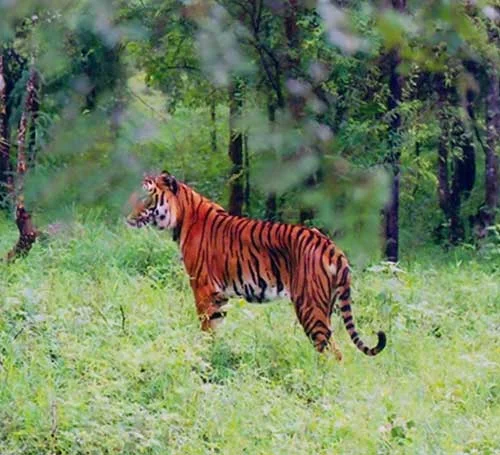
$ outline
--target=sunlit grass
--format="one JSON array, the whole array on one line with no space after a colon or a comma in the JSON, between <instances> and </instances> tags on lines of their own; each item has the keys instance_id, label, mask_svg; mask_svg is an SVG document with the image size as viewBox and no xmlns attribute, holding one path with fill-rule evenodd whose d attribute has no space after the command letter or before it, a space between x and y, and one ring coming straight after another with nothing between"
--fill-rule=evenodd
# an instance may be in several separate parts
<instances>
[{"instance_id":1,"label":"sunlit grass","mask_svg":"<svg viewBox=\"0 0 500 455\"><path fill-rule=\"evenodd\" d=\"M389 342L385 352L375 358L367 358L354 349L336 315L333 326L346 360L341 364L328 357L319 357L306 339L289 304L251 305L235 300L226 323L214 338L200 333L189 288L176 246L161 233L107 227L98 221L81 219L53 240L34 247L28 258L9 266L0 264L0 454L82 453L231 454L279 454L336 453L363 454L498 453L500 420L499 385L500 270L497 263L476 258L471 253L427 254L395 273L381 266L355 272L355 311L360 331L370 344L375 342L374 331L385 329ZM17 236L13 226L0 221L0 251L8 250Z\"/></svg>"}]
</instances>

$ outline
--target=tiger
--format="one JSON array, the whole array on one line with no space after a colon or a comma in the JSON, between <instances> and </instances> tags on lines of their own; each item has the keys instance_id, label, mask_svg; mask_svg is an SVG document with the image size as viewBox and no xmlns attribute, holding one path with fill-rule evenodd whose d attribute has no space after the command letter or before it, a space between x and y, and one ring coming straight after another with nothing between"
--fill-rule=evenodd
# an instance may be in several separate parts
<instances>
[{"instance_id":1,"label":"tiger","mask_svg":"<svg viewBox=\"0 0 500 455\"><path fill-rule=\"evenodd\" d=\"M172 230L174 239L178 244L193 293L202 331L212 331L226 316L226 305L230 297L241 297L250 302L265 302L279 298L287 298L292 301L298 320L317 351L321 353L328 348L333 351L338 360L342 360L342 353L332 337L331 318L336 300L346 329L352 341L359 350L369 356L375 356L386 347L386 334L382 331L377 332L378 340L376 347L369 348L362 340L356 329L351 306L351 271L346 256L325 234L314 228L231 215L221 206L205 197L164 170L158 175L145 175L142 184L146 197L133 203L133 209L126 219L129 225L136 228L151 225L160 230Z\"/></svg>"}]
</instances>

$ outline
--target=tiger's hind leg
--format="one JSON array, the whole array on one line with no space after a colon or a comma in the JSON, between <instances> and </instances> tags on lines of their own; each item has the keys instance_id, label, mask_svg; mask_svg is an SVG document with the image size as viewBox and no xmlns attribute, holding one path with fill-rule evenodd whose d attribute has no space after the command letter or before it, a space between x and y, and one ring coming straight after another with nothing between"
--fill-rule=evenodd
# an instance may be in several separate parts
<instances>
[{"instance_id":1,"label":"tiger's hind leg","mask_svg":"<svg viewBox=\"0 0 500 455\"><path fill-rule=\"evenodd\" d=\"M331 351L339 362L342 361L343 357L339 347L335 340L332 338L331 337L329 347Z\"/></svg>"},{"instance_id":2,"label":"tiger's hind leg","mask_svg":"<svg viewBox=\"0 0 500 455\"><path fill-rule=\"evenodd\" d=\"M321 353L328 349L333 353L338 361L342 361L342 354L337 344L333 338L332 333L330 320L332 308L330 304L312 303L305 300L298 299L300 304L295 303L296 312L300 323L303 327L306 334L311 340L316 350Z\"/></svg>"}]
</instances>

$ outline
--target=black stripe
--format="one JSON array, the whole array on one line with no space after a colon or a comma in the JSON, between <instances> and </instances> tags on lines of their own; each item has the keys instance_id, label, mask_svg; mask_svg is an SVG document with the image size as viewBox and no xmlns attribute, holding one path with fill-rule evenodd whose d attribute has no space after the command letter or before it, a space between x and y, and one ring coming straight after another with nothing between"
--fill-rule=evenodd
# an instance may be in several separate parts
<instances>
[{"instance_id":1,"label":"black stripe","mask_svg":"<svg viewBox=\"0 0 500 455\"><path fill-rule=\"evenodd\" d=\"M245 231L246 227L254 220L243 218L244 222L244 223L239 226L238 232L239 252L240 256L243 252L243 248L244 250L243 243L243 234Z\"/></svg>"},{"instance_id":2,"label":"black stripe","mask_svg":"<svg viewBox=\"0 0 500 455\"><path fill-rule=\"evenodd\" d=\"M240 296L242 295L239 291L234 280L232 282L233 289L236 295Z\"/></svg>"},{"instance_id":3,"label":"black stripe","mask_svg":"<svg viewBox=\"0 0 500 455\"><path fill-rule=\"evenodd\" d=\"M276 280L277 290L278 295L281 291L282 291L284 287L281 279L281 275L279 267L279 261L277 258L273 248L271 246L268 250L269 254L271 265L272 272Z\"/></svg>"},{"instance_id":4,"label":"black stripe","mask_svg":"<svg viewBox=\"0 0 500 455\"><path fill-rule=\"evenodd\" d=\"M211 206L207 211L205 215L205 217L203 225L201 232L201 237L199 244L201 247L204 243L204 239L207 231L206 226L209 220L209 217L210 213L215 209ZM203 257L204 255L204 261L202 261L198 266L198 261L199 260L195 261L195 271L194 276L196 277L198 276L203 265L203 263L207 263L207 254L205 250ZM199 255L198 253L198 257L199 259Z\"/></svg>"},{"instance_id":5,"label":"black stripe","mask_svg":"<svg viewBox=\"0 0 500 455\"><path fill-rule=\"evenodd\" d=\"M342 305L340 309L341 309L341 312L349 312L351 311L351 307L350 304L346 304L348 305Z\"/></svg>"},{"instance_id":6,"label":"black stripe","mask_svg":"<svg viewBox=\"0 0 500 455\"><path fill-rule=\"evenodd\" d=\"M349 272L349 268L346 266L342 273L342 277L339 283L338 284L339 287L343 287L346 284Z\"/></svg>"},{"instance_id":7,"label":"black stripe","mask_svg":"<svg viewBox=\"0 0 500 455\"><path fill-rule=\"evenodd\" d=\"M211 243L216 244L218 229L224 220L224 216L222 215L217 214L211 230Z\"/></svg>"},{"instance_id":8,"label":"black stripe","mask_svg":"<svg viewBox=\"0 0 500 455\"><path fill-rule=\"evenodd\" d=\"M239 284L243 285L244 284L242 268L241 264L239 259L237 259L237 274L239 282Z\"/></svg>"},{"instance_id":9,"label":"black stripe","mask_svg":"<svg viewBox=\"0 0 500 455\"><path fill-rule=\"evenodd\" d=\"M350 296L350 288L349 288L340 296L340 300L348 300ZM343 308L342 311L344 311Z\"/></svg>"},{"instance_id":10,"label":"black stripe","mask_svg":"<svg viewBox=\"0 0 500 455\"><path fill-rule=\"evenodd\" d=\"M259 276L258 280L258 284L261 289L260 301L266 300L265 299L265 293L267 286L267 284L264 279L260 276Z\"/></svg>"},{"instance_id":11,"label":"black stripe","mask_svg":"<svg viewBox=\"0 0 500 455\"><path fill-rule=\"evenodd\" d=\"M342 260L343 256L344 255L340 254L337 259L336 268L337 274L341 272L340 271L342 268Z\"/></svg>"}]
</instances>

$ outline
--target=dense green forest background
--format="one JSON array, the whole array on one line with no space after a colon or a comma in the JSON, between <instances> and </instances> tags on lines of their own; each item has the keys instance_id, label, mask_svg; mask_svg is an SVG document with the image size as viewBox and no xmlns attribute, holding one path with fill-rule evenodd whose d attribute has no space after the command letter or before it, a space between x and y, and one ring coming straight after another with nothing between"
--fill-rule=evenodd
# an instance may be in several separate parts
<instances>
[{"instance_id":1,"label":"dense green forest background","mask_svg":"<svg viewBox=\"0 0 500 455\"><path fill-rule=\"evenodd\" d=\"M385 2L271 1L191 2L158 0L101 2L86 0L75 2L9 2L2 4L0 71L0 181L3 207L8 215L21 197L41 228L60 219L62 211L101 206L109 219L117 219L131 191L138 188L143 170L167 169L234 213L316 225L335 237L357 261L385 257L397 261L400 237L404 251L433 244L447 246L464 242L470 244L499 234L495 222L498 203L499 58L498 5L482 2L416 2L400 0Z\"/></svg>"}]
</instances>

